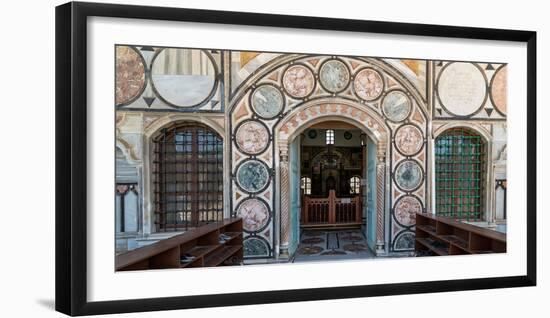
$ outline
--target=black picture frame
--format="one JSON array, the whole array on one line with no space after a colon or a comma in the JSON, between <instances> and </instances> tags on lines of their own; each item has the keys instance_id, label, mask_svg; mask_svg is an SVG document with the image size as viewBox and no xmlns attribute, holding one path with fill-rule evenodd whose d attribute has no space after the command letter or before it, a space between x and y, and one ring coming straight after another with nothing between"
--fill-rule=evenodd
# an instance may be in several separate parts
<instances>
[{"instance_id":1,"label":"black picture frame","mask_svg":"<svg viewBox=\"0 0 550 318\"><path fill-rule=\"evenodd\" d=\"M84 315L163 310L315 300L424 293L529 286L536 286L536 32L511 30L341 19L174 8L110 4L70 2L56 7L56 223L56 289L55 304L56 310L69 315ZM366 32L390 35L405 35L522 42L527 46L527 203L526 209L527 221L527 275L519 276L404 283L343 287L237 293L229 294L189 296L92 302L87 301L86 209L87 203L87 114L86 102L87 74L86 68L87 38L87 18L92 16L172 21L181 21L254 26Z\"/></svg>"}]
</instances>

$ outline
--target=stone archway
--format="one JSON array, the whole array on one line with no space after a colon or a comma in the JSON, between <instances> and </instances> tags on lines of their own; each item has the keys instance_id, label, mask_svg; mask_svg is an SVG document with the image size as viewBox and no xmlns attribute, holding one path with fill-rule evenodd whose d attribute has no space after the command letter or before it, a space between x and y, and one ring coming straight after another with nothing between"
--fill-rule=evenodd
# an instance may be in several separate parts
<instances>
[{"instance_id":1,"label":"stone archway","mask_svg":"<svg viewBox=\"0 0 550 318\"><path fill-rule=\"evenodd\" d=\"M288 211L281 212L281 207L287 205L287 197L281 195L281 180L288 183L288 164L280 166L280 162L289 163L289 146L297 131L315 123L329 119L347 121L363 130L372 141L370 154L377 154L377 158L371 158L370 162L379 161L370 167L371 175L377 170L378 180L371 180L371 189L376 189L377 198L371 197L372 201L380 202L372 211L378 210L377 217L370 220L370 224L377 225L376 237L371 237L370 246L381 254L400 252L407 253L414 249L414 220L399 221L404 212L403 204L397 205L404 198L418 208L415 212L426 211L427 182L428 120L426 102L410 78L382 59L372 58L301 55L286 55L260 68L244 82L241 88L237 90L230 104L229 121L229 162L232 168L228 179L231 180L230 207L232 215L241 215L240 207L243 202L254 201L270 222L262 230L246 232L244 240L246 258L270 258L280 254L279 247L288 248L288 228L282 227L281 222L288 223ZM258 171L254 189L242 186L249 181L246 173ZM336 77L324 76L327 69L342 75ZM256 145L250 149L246 144ZM261 205L257 200L264 200Z\"/></svg>"},{"instance_id":2,"label":"stone archway","mask_svg":"<svg viewBox=\"0 0 550 318\"><path fill-rule=\"evenodd\" d=\"M357 103L346 100L328 98L308 103L298 107L276 126L275 130L276 152L280 155L275 159L278 167L279 181L279 189L280 233L279 244L281 257L288 256L288 250L290 243L291 224L290 189L290 171L289 148L293 140L309 127L320 122L336 120L352 124L368 135L375 143L377 148L376 161L376 254L385 254L385 229L384 222L387 209L385 197L386 191L386 180L387 164L386 159L389 151L388 146L390 142L390 133L384 124L384 120L375 112Z\"/></svg>"}]
</instances>

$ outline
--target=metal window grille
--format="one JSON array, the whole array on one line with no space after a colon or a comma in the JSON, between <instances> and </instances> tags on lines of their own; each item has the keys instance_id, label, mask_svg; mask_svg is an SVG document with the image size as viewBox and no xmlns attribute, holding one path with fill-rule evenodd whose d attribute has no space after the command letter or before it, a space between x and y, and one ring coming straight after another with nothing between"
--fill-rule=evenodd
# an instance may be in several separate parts
<instances>
[{"instance_id":1,"label":"metal window grille","mask_svg":"<svg viewBox=\"0 0 550 318\"><path fill-rule=\"evenodd\" d=\"M357 176L353 176L355 177L350 178L349 182L350 186L350 194L360 194L361 183L361 179Z\"/></svg>"},{"instance_id":2,"label":"metal window grille","mask_svg":"<svg viewBox=\"0 0 550 318\"><path fill-rule=\"evenodd\" d=\"M485 145L481 136L467 129L456 128L447 131L437 138L435 144L436 211L438 215L470 220L480 220L483 216L484 204L485 156Z\"/></svg>"},{"instance_id":3,"label":"metal window grille","mask_svg":"<svg viewBox=\"0 0 550 318\"><path fill-rule=\"evenodd\" d=\"M223 141L219 135L206 126L195 124L181 124L171 127L163 128L153 142L153 173L155 212L156 218L155 222L157 231L174 231L183 230L223 219Z\"/></svg>"},{"instance_id":4,"label":"metal window grille","mask_svg":"<svg viewBox=\"0 0 550 318\"><path fill-rule=\"evenodd\" d=\"M307 177L302 177L300 187L305 195L310 195L311 193L311 178Z\"/></svg>"},{"instance_id":5,"label":"metal window grille","mask_svg":"<svg viewBox=\"0 0 550 318\"><path fill-rule=\"evenodd\" d=\"M333 145L334 143L334 139L335 131L331 129L327 129L326 132L325 137L327 146L328 145Z\"/></svg>"}]
</instances>

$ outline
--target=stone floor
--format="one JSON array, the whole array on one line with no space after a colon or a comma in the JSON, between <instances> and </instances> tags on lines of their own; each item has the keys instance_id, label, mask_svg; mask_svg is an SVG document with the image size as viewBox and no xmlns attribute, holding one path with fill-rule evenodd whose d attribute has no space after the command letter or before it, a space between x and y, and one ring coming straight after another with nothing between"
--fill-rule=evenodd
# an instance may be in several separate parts
<instances>
[{"instance_id":1,"label":"stone floor","mask_svg":"<svg viewBox=\"0 0 550 318\"><path fill-rule=\"evenodd\" d=\"M300 238L300 244L293 262L318 261L338 260L347 259L362 259L375 257L368 247L364 234L361 229L351 230L302 230Z\"/></svg>"}]
</instances>

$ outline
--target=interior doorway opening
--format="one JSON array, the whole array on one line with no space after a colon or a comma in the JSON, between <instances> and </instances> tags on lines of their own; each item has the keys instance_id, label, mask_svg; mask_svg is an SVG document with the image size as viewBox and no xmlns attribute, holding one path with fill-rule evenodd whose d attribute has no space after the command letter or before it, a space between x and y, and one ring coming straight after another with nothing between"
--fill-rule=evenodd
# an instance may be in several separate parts
<instances>
[{"instance_id":1,"label":"interior doorway opening","mask_svg":"<svg viewBox=\"0 0 550 318\"><path fill-rule=\"evenodd\" d=\"M309 127L290 144L291 199L292 223L297 241L296 260L314 260L321 256L358 257L373 257L371 250L375 250L375 226L374 222L375 212L375 186L376 146L363 130L354 125L341 121L325 121Z\"/></svg>"}]
</instances>

